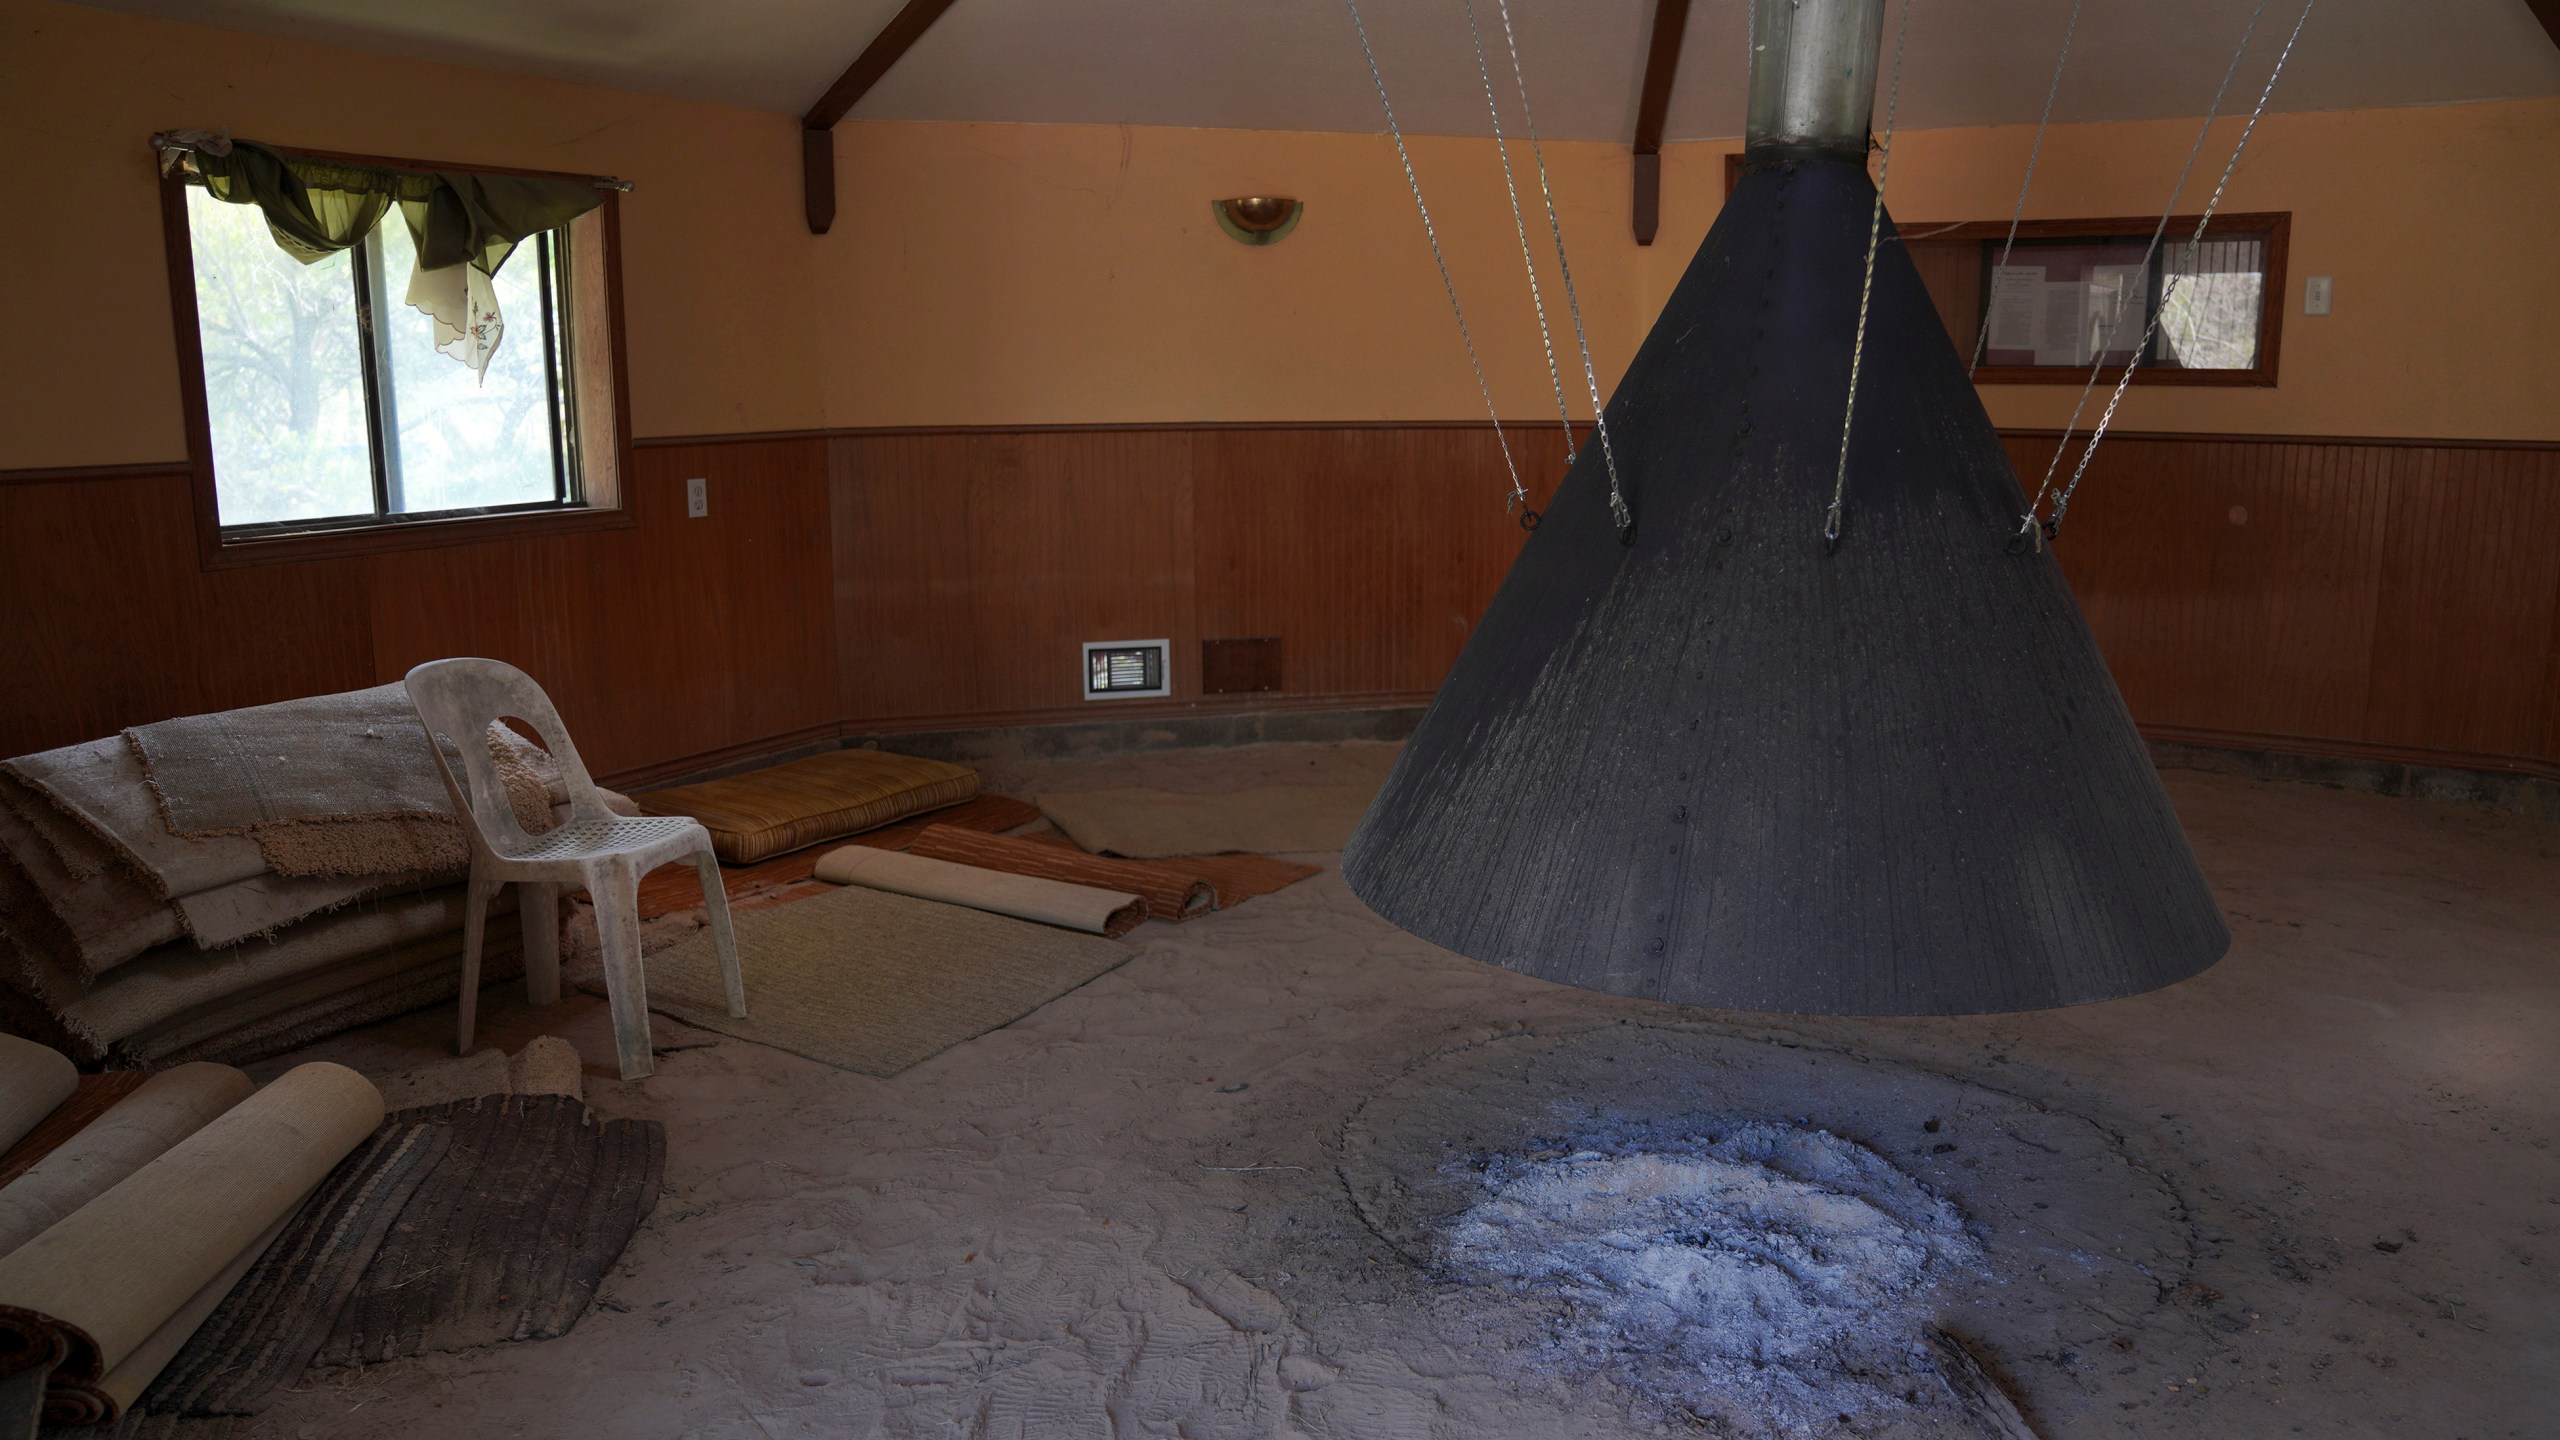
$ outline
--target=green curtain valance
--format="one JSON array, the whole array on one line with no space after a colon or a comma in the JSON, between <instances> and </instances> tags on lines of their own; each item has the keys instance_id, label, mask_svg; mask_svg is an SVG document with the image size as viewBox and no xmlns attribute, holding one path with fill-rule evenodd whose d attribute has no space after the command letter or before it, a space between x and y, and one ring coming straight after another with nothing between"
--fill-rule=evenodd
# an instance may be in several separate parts
<instances>
[{"instance_id":1,"label":"green curtain valance","mask_svg":"<svg viewBox=\"0 0 2560 1440\"><path fill-rule=\"evenodd\" d=\"M530 236L565 224L602 204L603 193L593 181L465 172L413 172L289 154L255 143L186 133L167 137L216 200L259 207L278 246L307 265L358 245L396 204L409 230L418 260L404 301L433 318L438 350L483 373L504 331L491 281L519 242Z\"/></svg>"},{"instance_id":2,"label":"green curtain valance","mask_svg":"<svg viewBox=\"0 0 2560 1440\"><path fill-rule=\"evenodd\" d=\"M410 172L286 154L253 142L233 140L224 154L203 146L193 151L192 164L215 199L259 206L281 246L309 264L358 243L395 203L411 231L422 269L437 269L467 263L493 278L518 242L530 235L562 225L602 204L603 193L590 181L464 172Z\"/></svg>"}]
</instances>

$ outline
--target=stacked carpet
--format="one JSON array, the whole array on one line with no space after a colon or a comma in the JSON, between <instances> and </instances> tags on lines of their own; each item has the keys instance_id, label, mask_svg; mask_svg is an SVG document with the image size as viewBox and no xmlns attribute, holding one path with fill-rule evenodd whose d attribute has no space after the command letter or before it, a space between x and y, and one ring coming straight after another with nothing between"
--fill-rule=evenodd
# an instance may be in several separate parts
<instances>
[{"instance_id":1,"label":"stacked carpet","mask_svg":"<svg viewBox=\"0 0 2560 1440\"><path fill-rule=\"evenodd\" d=\"M83 1061L154 1065L201 1059L247 1062L356 1025L450 998L459 979L466 840L400 685L144 725L112 737L0 762L0 1022L58 1045ZM547 754L506 727L492 725L487 742L527 829L548 828L566 787ZM521 970L518 925L493 924L487 984Z\"/></svg>"},{"instance_id":2,"label":"stacked carpet","mask_svg":"<svg viewBox=\"0 0 2560 1440\"><path fill-rule=\"evenodd\" d=\"M158 722L125 731L170 831L184 838L244 836L256 844L266 868L280 875L307 876L450 871L468 862L467 847L402 686L393 686Z\"/></svg>"}]
</instances>

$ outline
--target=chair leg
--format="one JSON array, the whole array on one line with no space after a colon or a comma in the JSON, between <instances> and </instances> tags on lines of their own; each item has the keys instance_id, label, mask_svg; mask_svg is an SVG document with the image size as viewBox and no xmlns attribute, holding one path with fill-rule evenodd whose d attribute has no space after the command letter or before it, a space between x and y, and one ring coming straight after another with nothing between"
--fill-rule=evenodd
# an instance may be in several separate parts
<instances>
[{"instance_id":1,"label":"chair leg","mask_svg":"<svg viewBox=\"0 0 2560 1440\"><path fill-rule=\"evenodd\" d=\"M518 894L526 987L529 1003L536 1006L552 1006L560 1001L559 954L560 924L557 884L518 882Z\"/></svg>"},{"instance_id":2,"label":"chair leg","mask_svg":"<svg viewBox=\"0 0 2560 1440\"><path fill-rule=\"evenodd\" d=\"M641 1080L654 1072L637 907L637 875L627 863L614 863L590 878L621 1076L624 1080Z\"/></svg>"},{"instance_id":3,"label":"chair leg","mask_svg":"<svg viewBox=\"0 0 2560 1440\"><path fill-rule=\"evenodd\" d=\"M725 891L716 857L707 850L692 857L705 896L705 907L722 971L728 1015L742 1019L747 1013L740 957Z\"/></svg>"},{"instance_id":4,"label":"chair leg","mask_svg":"<svg viewBox=\"0 0 2560 1440\"><path fill-rule=\"evenodd\" d=\"M486 909L499 884L486 878L475 868L467 883L463 921L463 941L458 1010L457 1053L469 1055L475 1035L477 1000L484 942Z\"/></svg>"}]
</instances>

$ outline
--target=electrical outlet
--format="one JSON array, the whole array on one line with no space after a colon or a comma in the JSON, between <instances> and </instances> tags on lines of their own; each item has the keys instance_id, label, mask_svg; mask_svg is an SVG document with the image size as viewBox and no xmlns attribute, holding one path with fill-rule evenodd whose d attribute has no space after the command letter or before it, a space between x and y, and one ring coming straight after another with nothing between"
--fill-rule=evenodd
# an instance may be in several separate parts
<instances>
[{"instance_id":1,"label":"electrical outlet","mask_svg":"<svg viewBox=\"0 0 2560 1440\"><path fill-rule=\"evenodd\" d=\"M688 518L702 518L707 516L708 510L707 479L697 477L686 480L686 502Z\"/></svg>"},{"instance_id":2,"label":"electrical outlet","mask_svg":"<svg viewBox=\"0 0 2560 1440\"><path fill-rule=\"evenodd\" d=\"M2307 316L2325 316L2331 312L2332 298L2332 277L2326 276L2307 277L2305 286L2303 312Z\"/></svg>"}]
</instances>

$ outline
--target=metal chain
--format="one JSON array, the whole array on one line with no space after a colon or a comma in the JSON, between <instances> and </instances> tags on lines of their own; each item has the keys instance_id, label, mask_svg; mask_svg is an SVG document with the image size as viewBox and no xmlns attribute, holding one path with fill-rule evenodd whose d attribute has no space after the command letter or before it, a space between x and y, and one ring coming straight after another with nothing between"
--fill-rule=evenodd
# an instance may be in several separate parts
<instances>
[{"instance_id":1,"label":"metal chain","mask_svg":"<svg viewBox=\"0 0 2560 1440\"><path fill-rule=\"evenodd\" d=\"M2146 273L2157 252L2181 192L2220 112L2220 106L2266 8L2267 0L2257 0L2239 43L2235 49L2149 243L2141 264ZM2051 489L2061 455L2067 450L2087 401L2104 367L2104 351L2094 358L2090 371L2036 493L2022 517L2017 539L2041 544L2038 516Z\"/></svg>"},{"instance_id":2,"label":"metal chain","mask_svg":"<svg viewBox=\"0 0 2560 1440\"><path fill-rule=\"evenodd\" d=\"M1996 276L2007 266L2022 218L2024 206L2058 95L2059 87L2085 0L2074 0L2025 168L2008 231L1992 273ZM1979 367L1986 352L1990 307L1986 305L1968 375Z\"/></svg>"},{"instance_id":3,"label":"metal chain","mask_svg":"<svg viewBox=\"0 0 2560 1440\"><path fill-rule=\"evenodd\" d=\"M2142 355L2149 347L2186 272L2173 272L2164 283L2161 299L2085 447L2068 483L2056 498L2049 526L2057 532L2074 495L2124 396ZM2316 1L2307 0L2276 60L2260 96L2195 227L2187 249L2187 265L2195 265L2208 226L2268 104L2273 91ZM2285 297L2261 295L2261 305L2285 303Z\"/></svg>"},{"instance_id":4,"label":"metal chain","mask_svg":"<svg viewBox=\"0 0 2560 1440\"><path fill-rule=\"evenodd\" d=\"M1887 115L1865 259L1849 381L1835 475L1835 487L1826 516L1823 534L1827 551L1836 547L1843 526L1846 468L1869 314L1874 266L1879 245L1886 184L1889 178L1890 159L1912 0L1903 0L1897 26L1895 57L1888 97Z\"/></svg>"},{"instance_id":5,"label":"metal chain","mask_svg":"<svg viewBox=\"0 0 2560 1440\"><path fill-rule=\"evenodd\" d=\"M1624 497L1607 422L1558 215L1526 87L1525 74L1506 0L1496 0L1522 106L1524 127L1529 140L1577 342L1607 476L1609 509L1623 539L1629 534L1634 520Z\"/></svg>"},{"instance_id":6,"label":"metal chain","mask_svg":"<svg viewBox=\"0 0 2560 1440\"><path fill-rule=\"evenodd\" d=\"M1506 514L1521 505L1527 494L1504 434L1486 377L1403 137L1396 120L1384 81L1357 5L1357 0L1344 0L1352 18L1398 154L1488 413L1512 483Z\"/></svg>"},{"instance_id":7,"label":"metal chain","mask_svg":"<svg viewBox=\"0 0 2560 1440\"><path fill-rule=\"evenodd\" d=\"M1560 421L1564 432L1568 466L1576 457L1573 429L1530 241L1501 124L1500 113L1473 1L1462 0L1491 120L1491 124L1525 268Z\"/></svg>"}]
</instances>

